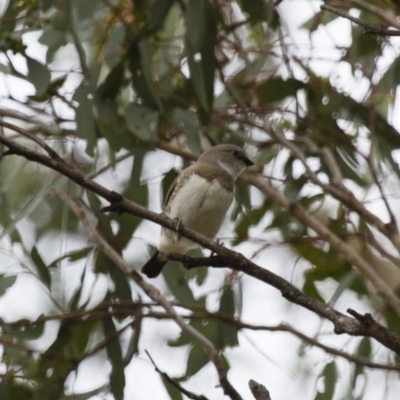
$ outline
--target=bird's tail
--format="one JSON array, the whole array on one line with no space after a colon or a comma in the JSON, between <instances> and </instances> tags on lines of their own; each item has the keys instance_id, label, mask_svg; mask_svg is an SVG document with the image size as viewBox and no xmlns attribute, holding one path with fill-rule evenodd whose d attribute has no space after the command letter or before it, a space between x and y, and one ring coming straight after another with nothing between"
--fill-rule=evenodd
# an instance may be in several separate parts
<instances>
[{"instance_id":1,"label":"bird's tail","mask_svg":"<svg viewBox=\"0 0 400 400\"><path fill-rule=\"evenodd\" d=\"M150 278L154 278L158 276L161 272L168 260L166 256L162 253L161 253L157 250L155 253L143 267L142 266L141 272L146 275Z\"/></svg>"}]
</instances>

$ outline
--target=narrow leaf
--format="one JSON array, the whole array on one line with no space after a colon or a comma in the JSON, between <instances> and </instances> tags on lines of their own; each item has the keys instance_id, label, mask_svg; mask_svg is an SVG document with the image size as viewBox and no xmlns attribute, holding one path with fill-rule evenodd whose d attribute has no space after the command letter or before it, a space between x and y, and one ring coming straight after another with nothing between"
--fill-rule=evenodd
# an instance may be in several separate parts
<instances>
[{"instance_id":1,"label":"narrow leaf","mask_svg":"<svg viewBox=\"0 0 400 400\"><path fill-rule=\"evenodd\" d=\"M36 96L42 96L46 91L49 85L51 77L50 71L42 64L34 59L30 58L31 57L26 57L28 69L28 75L29 79L35 87L36 91Z\"/></svg>"},{"instance_id":2,"label":"narrow leaf","mask_svg":"<svg viewBox=\"0 0 400 400\"><path fill-rule=\"evenodd\" d=\"M106 345L107 354L109 358L112 365L112 369L110 379L111 390L116 400L124 400L124 395L125 381L124 366L119 338L117 337L112 338L111 336L116 334L116 329L114 323L111 318L109 318L104 320L103 325L105 337L109 339L107 346Z\"/></svg>"},{"instance_id":3,"label":"narrow leaf","mask_svg":"<svg viewBox=\"0 0 400 400\"><path fill-rule=\"evenodd\" d=\"M191 82L200 106L208 117L212 106L214 91L214 84L215 62L214 48L216 40L217 26L212 6L208 0L190 0L187 7L186 30L186 48Z\"/></svg>"},{"instance_id":4,"label":"narrow leaf","mask_svg":"<svg viewBox=\"0 0 400 400\"><path fill-rule=\"evenodd\" d=\"M42 281L46 286L50 286L51 282L51 276L49 272L48 268L41 257L35 245L32 249L31 254L32 260L35 264L38 270L40 277Z\"/></svg>"}]
</instances>

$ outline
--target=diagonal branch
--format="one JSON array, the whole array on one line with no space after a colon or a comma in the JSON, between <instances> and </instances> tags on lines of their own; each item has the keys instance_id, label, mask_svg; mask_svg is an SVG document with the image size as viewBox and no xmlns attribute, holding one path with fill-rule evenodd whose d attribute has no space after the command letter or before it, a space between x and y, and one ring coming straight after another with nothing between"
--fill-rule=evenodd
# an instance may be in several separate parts
<instances>
[{"instance_id":1,"label":"diagonal branch","mask_svg":"<svg viewBox=\"0 0 400 400\"><path fill-rule=\"evenodd\" d=\"M374 269L368 262L349 245L341 239L320 221L312 216L306 209L299 204L291 202L276 189L267 183L267 180L261 176L253 174L245 174L246 181L259 189L269 199L290 213L294 217L319 234L319 236L331 245L335 249L345 256L349 263L357 268L374 286L378 292L387 302L394 311L400 316L400 300L386 282Z\"/></svg>"},{"instance_id":2,"label":"diagonal branch","mask_svg":"<svg viewBox=\"0 0 400 400\"><path fill-rule=\"evenodd\" d=\"M366 34L373 34L387 36L400 36L400 30L394 29L387 29L377 26L369 24L356 17L353 16L348 13L334 7L327 5L321 5L320 9L324 10L329 11L342 17L347 19L360 26L364 29Z\"/></svg>"},{"instance_id":3,"label":"diagonal branch","mask_svg":"<svg viewBox=\"0 0 400 400\"><path fill-rule=\"evenodd\" d=\"M217 371L221 387L226 395L227 395L233 400L241 400L241 397L228 380L223 363L217 351L212 342L186 322L175 310L171 303L161 294L157 288L145 281L137 271L133 270L108 242L98 233L96 229L89 220L84 211L78 207L76 203L62 191L59 189L55 192L73 211L84 226L92 242L111 260L115 263L117 267L134 281L149 297L160 305L182 330L201 346L208 358L214 365Z\"/></svg>"},{"instance_id":4,"label":"diagonal branch","mask_svg":"<svg viewBox=\"0 0 400 400\"><path fill-rule=\"evenodd\" d=\"M307 296L298 289L282 278L266 269L264 269L247 259L239 253L223 248L225 251L214 250L220 255L209 257L193 258L189 256L178 254L170 254L169 259L182 262L186 268L193 268L206 265L216 267L226 267L243 272L260 280L280 290L282 296L292 302L312 311L329 320L334 324L334 333L339 334L346 333L353 336L365 336L372 337L398 354L400 354L400 337L373 319L369 313L364 316L351 311L348 312L356 318L353 319L348 317L329 306Z\"/></svg>"},{"instance_id":5,"label":"diagonal branch","mask_svg":"<svg viewBox=\"0 0 400 400\"><path fill-rule=\"evenodd\" d=\"M49 156L53 159L58 161L59 162L64 163L64 160L48 145L47 145L45 141L25 130L17 126L0 119L0 126L14 131L28 138L37 144L46 151Z\"/></svg>"},{"instance_id":6,"label":"diagonal branch","mask_svg":"<svg viewBox=\"0 0 400 400\"><path fill-rule=\"evenodd\" d=\"M162 377L164 379L170 384L173 386L183 394L190 399L195 400L208 400L205 396L201 395L198 395L187 390L180 385L166 373L161 371L157 366L153 359L147 350L145 350L146 353L149 358L155 369Z\"/></svg>"},{"instance_id":7,"label":"diagonal branch","mask_svg":"<svg viewBox=\"0 0 400 400\"><path fill-rule=\"evenodd\" d=\"M336 334L346 333L355 336L371 336L386 347L400 354L400 338L392 332L386 329L374 329L370 326L365 326L357 319L351 318L320 302L303 294L300 290L279 276L254 264L241 254L228 249L214 241L181 225L178 232L183 236L192 240L204 247L223 257L227 265L256 278L278 289L286 299L307 309L331 321L334 325ZM112 205L105 208L104 211L126 212L146 219L172 230L176 230L176 222L164 215L155 213L133 202L126 200L116 192L107 190L106 188L87 178L82 173L63 163L24 147L10 139L0 133L0 142L9 148L13 153L37 162L61 173L76 183L109 201ZM270 199L289 211L294 216L308 225L308 218L314 219L300 208L294 206L277 191L267 185L255 175L247 174L241 178L246 182L254 185L268 195ZM399 299L393 298L393 292L389 288L387 293L382 294L385 299L389 298L399 310ZM325 226L324 235L329 237L332 233ZM356 253L355 261L360 259ZM336 240L340 240L335 236Z\"/></svg>"}]
</instances>

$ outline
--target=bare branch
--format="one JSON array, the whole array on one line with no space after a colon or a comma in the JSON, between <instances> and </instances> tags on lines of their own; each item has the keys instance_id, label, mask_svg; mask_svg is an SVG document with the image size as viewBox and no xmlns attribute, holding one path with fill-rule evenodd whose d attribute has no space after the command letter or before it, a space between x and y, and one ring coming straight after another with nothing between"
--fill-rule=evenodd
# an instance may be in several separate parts
<instances>
[{"instance_id":1,"label":"bare branch","mask_svg":"<svg viewBox=\"0 0 400 400\"><path fill-rule=\"evenodd\" d=\"M269 391L262 385L253 380L250 380L248 384L251 391L253 395L256 400L272 400L270 396Z\"/></svg>"},{"instance_id":2,"label":"bare branch","mask_svg":"<svg viewBox=\"0 0 400 400\"><path fill-rule=\"evenodd\" d=\"M353 16L345 12L331 6L327 5L321 5L320 9L324 10L329 11L349 20L360 26L364 28L366 34L371 34L387 36L400 36L400 30L388 29L380 27L366 23L360 19Z\"/></svg>"},{"instance_id":3,"label":"bare branch","mask_svg":"<svg viewBox=\"0 0 400 400\"><path fill-rule=\"evenodd\" d=\"M145 281L139 273L132 269L104 238L100 236L96 229L89 220L83 210L78 207L76 203L61 190L57 190L57 194L71 209L77 216L87 231L92 242L96 244L101 251L108 257L148 295L151 299L155 301L163 307L167 313L176 323L181 329L200 345L210 361L213 363L217 371L221 387L226 395L230 396L231 400L241 400L241 397L228 380L225 369L217 351L211 341L191 326L187 324L184 320L175 310L169 301L161 294L157 288Z\"/></svg>"},{"instance_id":4,"label":"bare branch","mask_svg":"<svg viewBox=\"0 0 400 400\"><path fill-rule=\"evenodd\" d=\"M389 286L377 273L373 267L367 262L350 246L335 234L320 221L314 217L304 208L300 204L291 202L286 198L277 190L267 183L266 179L259 175L253 174L243 174L243 178L249 183L256 187L272 201L286 210L293 216L316 232L334 248L344 255L348 261L358 269L374 286L378 292L387 302L394 311L400 316L400 300Z\"/></svg>"},{"instance_id":5,"label":"bare branch","mask_svg":"<svg viewBox=\"0 0 400 400\"><path fill-rule=\"evenodd\" d=\"M187 390L180 385L167 374L159 369L155 363L153 359L147 350L145 350L146 353L149 358L155 369L162 377L164 379L182 393L190 399L195 400L208 400L206 396L200 395L194 394L194 393Z\"/></svg>"},{"instance_id":6,"label":"bare branch","mask_svg":"<svg viewBox=\"0 0 400 400\"><path fill-rule=\"evenodd\" d=\"M180 234L192 240L222 256L230 267L244 272L273 286L280 290L283 296L290 301L310 310L331 321L334 325L336 334L346 333L355 336L363 335L373 337L385 346L400 354L400 337L389 331L376 330L364 326L358 320L348 317L326 305L319 302L305 295L298 289L282 278L260 267L248 260L241 254L233 251L181 225L179 229ZM47 156L31 150L0 134L0 142L7 146L16 154L40 163L62 173L78 184L90 190L109 201L112 204L103 211L127 212L149 220L171 230L176 229L176 223L164 215L155 213L137 204L126 200L119 194L109 190L87 178L80 172L65 164L56 161ZM252 184L266 194L272 200L287 210L294 216L314 229L322 230L324 238L331 238L336 245L343 246L343 242L323 225L315 225L316 220L302 209L294 206L277 191L268 185L256 175L248 174L241 177L244 181ZM388 287L388 292L383 294L384 298L390 300L395 309L399 310L399 301ZM361 257L352 250L349 254L352 261L359 262ZM137 272L137 277L144 282ZM366 262L361 259L362 263Z\"/></svg>"},{"instance_id":7,"label":"bare branch","mask_svg":"<svg viewBox=\"0 0 400 400\"><path fill-rule=\"evenodd\" d=\"M46 151L49 156L53 159L61 163L65 163L63 159L49 146L41 139L40 138L21 128L17 126L0 119L0 126L4 126L3 127L14 131L28 138L37 144Z\"/></svg>"},{"instance_id":8,"label":"bare branch","mask_svg":"<svg viewBox=\"0 0 400 400\"><path fill-rule=\"evenodd\" d=\"M217 245L214 251L220 255L207 258L193 258L185 255L177 254L170 254L169 258L176 261L182 262L186 268L193 268L206 265L216 267L226 267L243 272L260 280L280 290L282 296L290 301L314 312L332 322L334 326L334 333L339 334L346 333L353 336L367 336L372 337L398 354L400 354L400 337L393 332L378 323L365 323L365 321L359 318L350 318L339 312L327 305L319 302L305 295L298 289L282 278L268 270L260 267L244 257L243 255L224 248L218 249L219 245Z\"/></svg>"},{"instance_id":9,"label":"bare branch","mask_svg":"<svg viewBox=\"0 0 400 400\"><path fill-rule=\"evenodd\" d=\"M376 15L388 24L400 29L400 22L397 17L393 12L387 11L382 7L376 6L370 3L368 3L362 0L350 0L352 4L375 15Z\"/></svg>"},{"instance_id":10,"label":"bare branch","mask_svg":"<svg viewBox=\"0 0 400 400\"><path fill-rule=\"evenodd\" d=\"M256 325L247 323L234 316L220 312L210 312L202 307L191 304L185 304L178 302L170 302L175 307L190 310L192 314L186 315L181 315L184 319L197 320L211 319L232 326L238 330L247 329L245 330L276 332L284 332L292 334L308 345L319 348L329 354L343 358L360 366L375 369L391 371L400 371L400 365L394 365L377 363L372 361L367 358L353 355L338 349L325 345L314 338L306 335L285 322L277 325ZM105 302L90 310L81 310L60 314L42 315L35 320L31 321L24 319L12 322L5 323L0 323L0 327L14 328L23 327L30 327L53 320L67 320L73 323L85 323L96 320L97 321L110 317L125 318L132 316L132 310L136 310L139 308L150 309L159 304L146 302L125 301L120 303L109 302ZM134 312L135 321L143 318L166 319L170 319L170 317L166 312L152 311L145 311ZM86 353L85 357L91 354ZM208 263L204 261L203 265Z\"/></svg>"}]
</instances>

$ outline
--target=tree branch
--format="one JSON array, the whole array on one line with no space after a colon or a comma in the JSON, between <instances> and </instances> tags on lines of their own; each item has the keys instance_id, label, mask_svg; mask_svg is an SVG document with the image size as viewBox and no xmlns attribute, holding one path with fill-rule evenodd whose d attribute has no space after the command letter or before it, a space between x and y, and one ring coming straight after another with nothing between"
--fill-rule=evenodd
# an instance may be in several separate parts
<instances>
[{"instance_id":1,"label":"tree branch","mask_svg":"<svg viewBox=\"0 0 400 400\"><path fill-rule=\"evenodd\" d=\"M84 211L77 206L77 204L62 191L59 189L55 192L73 211L84 226L87 231L91 241L111 260L145 292L149 297L160 305L181 329L200 345L210 361L214 364L218 374L220 384L225 394L229 396L232 400L241 400L241 397L228 380L225 369L217 351L211 341L191 326L187 324L184 320L175 310L169 301L161 294L157 288L145 281L139 273L132 269L116 251L112 247L97 231L87 217Z\"/></svg>"},{"instance_id":2,"label":"tree branch","mask_svg":"<svg viewBox=\"0 0 400 400\"><path fill-rule=\"evenodd\" d=\"M400 354L400 338L392 332L386 329L374 329L370 326L365 326L355 318L351 318L316 300L305 295L293 285L277 275L260 267L248 260L241 254L228 249L215 241L207 238L181 225L178 230L180 234L221 256L224 257L224 262L232 268L241 271L278 289L286 299L307 309L331 321L334 325L335 333L340 334L346 333L353 336L371 336L386 347ZM8 138L0 133L0 142L9 148L16 154L46 166L63 174L76 183L97 194L110 202L111 206L107 207L102 211L127 212L156 223L171 230L176 230L176 222L164 215L155 213L137 204L127 200L117 193L109 190L87 178L80 172L65 164L54 160L49 157L26 148ZM277 191L264 184L261 185L257 177L250 174L242 175L243 180L252 184L268 195L270 199L289 211L301 221L309 223L307 215L301 212ZM333 234L325 227L324 236ZM392 290L386 294L392 296ZM310 226L314 229L314 222Z\"/></svg>"},{"instance_id":3,"label":"tree branch","mask_svg":"<svg viewBox=\"0 0 400 400\"><path fill-rule=\"evenodd\" d=\"M176 388L179 391L190 399L195 400L208 400L206 396L196 394L187 390L180 385L167 374L166 373L161 371L157 366L151 356L147 350L145 350L146 353L149 358L155 369L162 377L164 379L170 384Z\"/></svg>"},{"instance_id":4,"label":"tree branch","mask_svg":"<svg viewBox=\"0 0 400 400\"><path fill-rule=\"evenodd\" d=\"M343 11L328 5L321 5L320 9L324 10L329 11L342 17L347 19L360 26L364 29L366 34L371 34L387 36L400 36L400 30L388 29L373 25L367 23L358 18L355 17Z\"/></svg>"},{"instance_id":5,"label":"tree branch","mask_svg":"<svg viewBox=\"0 0 400 400\"><path fill-rule=\"evenodd\" d=\"M28 138L37 144L46 151L49 156L53 159L61 163L65 163L63 159L49 146L41 139L40 138L21 128L17 126L0 119L0 126L4 126L3 127L14 131Z\"/></svg>"},{"instance_id":6,"label":"tree branch","mask_svg":"<svg viewBox=\"0 0 400 400\"><path fill-rule=\"evenodd\" d=\"M262 385L253 380L250 380L248 384L251 391L253 395L256 400L271 400L271 398L268 390Z\"/></svg>"},{"instance_id":7,"label":"tree branch","mask_svg":"<svg viewBox=\"0 0 400 400\"><path fill-rule=\"evenodd\" d=\"M386 301L393 310L400 316L400 300L386 282L381 278L370 264L364 260L362 256L355 251L352 247L342 240L320 221L312 216L306 209L299 204L291 202L277 190L267 183L267 180L260 175L252 174L242 174L244 180L256 187L270 200L289 212L294 217L318 233L320 237L330 244L334 248L346 257L350 264L356 267L374 286L377 291ZM395 233L396 237L398 237L398 233Z\"/></svg>"},{"instance_id":8,"label":"tree branch","mask_svg":"<svg viewBox=\"0 0 400 400\"><path fill-rule=\"evenodd\" d=\"M343 358L360 366L375 369L391 371L400 371L400 365L393 365L376 363L364 357L356 356L329 346L325 345L314 338L306 335L285 322L277 325L256 325L247 323L234 316L220 312L210 312L202 307L191 304L185 304L177 302L170 302L175 307L182 308L186 310L190 310L191 314L180 316L185 319L198 320L211 319L231 326L239 330L265 331L272 332L284 332L292 334L308 345L319 348L329 354ZM149 311L138 311L134 313L135 320L144 318L165 319L170 319L170 317L166 312L152 311L151 307L159 305L155 303L128 301L124 301L119 303L109 302L105 302L90 310L84 309L61 314L42 315L33 321L25 319L19 320L12 322L0 322L0 327L11 328L31 328L39 324L43 324L50 320L68 321L72 324L79 324L102 320L111 316L119 318L126 318L132 316L132 310L138 310L139 308L150 309ZM350 314L357 312L349 309ZM365 318L362 314L358 319ZM89 355L86 353L85 358Z\"/></svg>"},{"instance_id":9,"label":"tree branch","mask_svg":"<svg viewBox=\"0 0 400 400\"><path fill-rule=\"evenodd\" d=\"M331 321L334 326L334 333L339 334L346 333L353 336L367 336L372 337L398 354L400 354L400 337L373 319L369 314L367 320L359 317L353 319L348 317L332 308L305 295L298 289L282 278L268 270L262 268L252 262L239 253L234 252L226 249L226 251L216 251L221 255L210 257L194 258L176 253L168 255L171 260L182 262L188 268L194 268L199 266L228 267L235 270L241 271L262 281L280 290L282 296L292 302L310 310Z\"/></svg>"}]
</instances>

